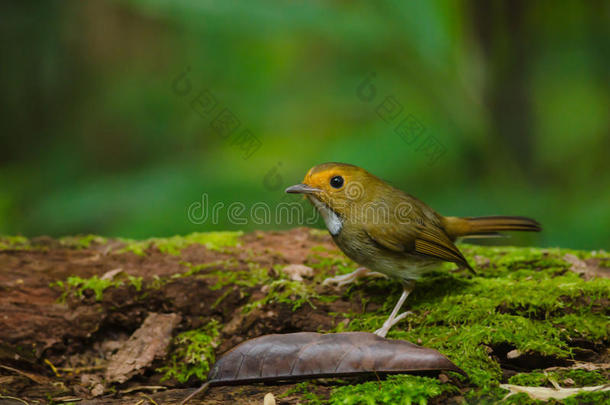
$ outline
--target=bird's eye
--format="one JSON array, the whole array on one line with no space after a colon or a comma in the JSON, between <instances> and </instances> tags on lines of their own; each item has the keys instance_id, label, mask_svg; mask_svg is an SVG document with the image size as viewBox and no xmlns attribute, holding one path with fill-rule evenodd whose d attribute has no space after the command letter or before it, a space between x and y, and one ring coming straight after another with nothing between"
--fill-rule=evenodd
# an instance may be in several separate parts
<instances>
[{"instance_id":1,"label":"bird's eye","mask_svg":"<svg viewBox=\"0 0 610 405\"><path fill-rule=\"evenodd\" d=\"M344 183L344 181L343 177L339 176L333 176L330 181L330 185L334 188L338 189L342 187Z\"/></svg>"}]
</instances>

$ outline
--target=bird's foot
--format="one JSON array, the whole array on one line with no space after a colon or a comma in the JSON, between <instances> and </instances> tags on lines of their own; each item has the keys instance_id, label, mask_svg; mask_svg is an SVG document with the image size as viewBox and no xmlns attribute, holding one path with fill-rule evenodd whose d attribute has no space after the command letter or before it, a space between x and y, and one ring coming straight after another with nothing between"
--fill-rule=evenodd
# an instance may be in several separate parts
<instances>
[{"instance_id":1,"label":"bird's foot","mask_svg":"<svg viewBox=\"0 0 610 405\"><path fill-rule=\"evenodd\" d=\"M373 272L366 268L361 267L350 273L333 277L327 278L323 281L322 285L325 286L336 284L336 287L341 287L345 285L349 284L353 282L359 278L366 276L378 277L382 277L386 278L386 276L381 273Z\"/></svg>"},{"instance_id":2,"label":"bird's foot","mask_svg":"<svg viewBox=\"0 0 610 405\"><path fill-rule=\"evenodd\" d=\"M373 333L381 337L385 338L390 329L399 322L407 316L411 314L413 314L414 313L410 311L406 311L392 318L392 317L388 318L384 323L382 327Z\"/></svg>"}]
</instances>

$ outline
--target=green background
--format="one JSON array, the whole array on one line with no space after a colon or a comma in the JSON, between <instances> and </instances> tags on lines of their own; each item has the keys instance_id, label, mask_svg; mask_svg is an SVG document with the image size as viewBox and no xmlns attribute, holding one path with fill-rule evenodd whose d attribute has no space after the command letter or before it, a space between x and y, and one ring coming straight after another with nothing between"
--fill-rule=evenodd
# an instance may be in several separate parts
<instances>
[{"instance_id":1,"label":"green background","mask_svg":"<svg viewBox=\"0 0 610 405\"><path fill-rule=\"evenodd\" d=\"M0 179L0 234L53 235L96 233L108 236L143 237L222 229L282 229L296 225L284 223L232 223L222 214L201 224L188 221L187 208L207 194L209 204L243 202L248 209L258 202L301 201L283 194L284 188L300 181L310 166L331 160L357 164L416 196L444 214L468 216L506 214L531 216L542 222L545 232L498 242L579 248L608 248L610 240L609 2L447 1L249 1L135 0L127 1L85 1L3 2L0 8L2 23ZM233 137L221 137L209 124L226 107L261 145L247 160ZM409 144L394 131L405 116L417 123L419 139L433 139L445 152L435 159L417 142ZM189 102L206 88L218 101L215 110L202 117ZM399 116L387 123L377 111L388 96L403 106ZM357 88L372 73L375 98L366 102ZM191 90L185 97L175 92L174 80L186 71Z\"/></svg>"}]
</instances>

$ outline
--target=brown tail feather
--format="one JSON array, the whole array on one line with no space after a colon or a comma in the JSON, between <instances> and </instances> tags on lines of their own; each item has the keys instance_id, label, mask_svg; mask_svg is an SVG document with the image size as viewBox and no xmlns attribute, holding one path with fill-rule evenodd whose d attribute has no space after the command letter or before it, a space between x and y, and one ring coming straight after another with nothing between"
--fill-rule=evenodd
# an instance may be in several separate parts
<instances>
[{"instance_id":1,"label":"brown tail feather","mask_svg":"<svg viewBox=\"0 0 610 405\"><path fill-rule=\"evenodd\" d=\"M542 228L538 222L530 218L513 216L491 216L489 217L470 217L466 218L452 217L445 217L443 222L446 231L449 236L454 239L458 237L471 235L486 234L502 231L534 231L539 232Z\"/></svg>"}]
</instances>

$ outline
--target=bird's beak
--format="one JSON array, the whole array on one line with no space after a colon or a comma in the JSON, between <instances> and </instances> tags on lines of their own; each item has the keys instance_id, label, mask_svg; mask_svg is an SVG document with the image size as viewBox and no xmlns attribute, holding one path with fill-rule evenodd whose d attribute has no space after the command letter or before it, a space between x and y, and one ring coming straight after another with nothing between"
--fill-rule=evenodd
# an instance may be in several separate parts
<instances>
[{"instance_id":1,"label":"bird's beak","mask_svg":"<svg viewBox=\"0 0 610 405\"><path fill-rule=\"evenodd\" d=\"M305 194L311 194L316 193L322 191L322 190L300 183L302 184L298 184L288 187L285 191L286 193Z\"/></svg>"}]
</instances>

